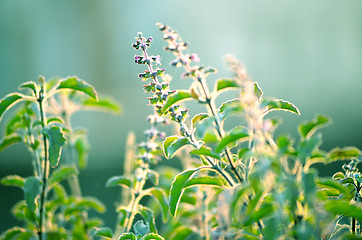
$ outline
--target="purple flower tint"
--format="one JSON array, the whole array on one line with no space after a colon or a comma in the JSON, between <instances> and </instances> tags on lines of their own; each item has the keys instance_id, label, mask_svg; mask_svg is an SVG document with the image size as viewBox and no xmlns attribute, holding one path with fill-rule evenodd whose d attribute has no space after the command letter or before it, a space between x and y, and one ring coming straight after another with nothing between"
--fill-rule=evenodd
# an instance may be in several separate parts
<instances>
[{"instance_id":1,"label":"purple flower tint","mask_svg":"<svg viewBox=\"0 0 362 240\"><path fill-rule=\"evenodd\" d=\"M156 64L161 65L161 59L160 55L156 55L158 56L152 56L152 59Z\"/></svg>"},{"instance_id":2,"label":"purple flower tint","mask_svg":"<svg viewBox=\"0 0 362 240\"><path fill-rule=\"evenodd\" d=\"M190 60L191 60L195 62L199 62L200 60L199 56L195 53L193 53L192 55L191 53Z\"/></svg>"}]
</instances>

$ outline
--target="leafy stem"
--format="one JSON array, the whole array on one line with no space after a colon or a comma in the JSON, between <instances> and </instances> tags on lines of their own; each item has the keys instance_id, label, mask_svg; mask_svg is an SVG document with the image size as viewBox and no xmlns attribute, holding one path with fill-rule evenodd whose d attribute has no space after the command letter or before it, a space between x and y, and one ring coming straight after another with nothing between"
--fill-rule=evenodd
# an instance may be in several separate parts
<instances>
[{"instance_id":1,"label":"leafy stem","mask_svg":"<svg viewBox=\"0 0 362 240\"><path fill-rule=\"evenodd\" d=\"M39 224L38 235L40 240L42 240L43 231L43 227L46 216L45 217L45 212L46 190L49 171L48 148L48 144L45 133L44 132L42 133L43 137L44 150L43 171L42 180L43 182L41 194L40 199L40 215ZM40 115L41 121L43 125L43 128L45 128L47 123L44 109L44 105L45 87L44 78L40 78L41 84L41 88L38 99L37 100L39 105Z\"/></svg>"}]
</instances>

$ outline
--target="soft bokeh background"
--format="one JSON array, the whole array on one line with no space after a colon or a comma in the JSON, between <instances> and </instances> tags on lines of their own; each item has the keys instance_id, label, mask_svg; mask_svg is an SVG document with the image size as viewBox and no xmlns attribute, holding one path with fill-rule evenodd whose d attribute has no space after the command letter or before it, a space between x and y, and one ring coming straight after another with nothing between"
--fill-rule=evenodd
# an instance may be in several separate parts
<instances>
[{"instance_id":1,"label":"soft bokeh background","mask_svg":"<svg viewBox=\"0 0 362 240\"><path fill-rule=\"evenodd\" d=\"M107 225L113 228L115 220L114 205L119 195L117 189L108 189L104 187L107 179L116 174L121 174L125 139L130 130L135 131L138 139L142 140L142 133L148 126L144 119L151 110L143 93L142 84L137 75L143 69L133 63L134 50L130 47L137 32L141 31L147 36L152 35L155 39L151 52L164 56L163 65L172 73L167 63L172 59L169 54L162 52L162 37L155 26L156 21L169 24L179 32L184 40L191 42L191 51L199 54L202 64L215 66L220 72L210 80L229 75L223 60L225 54L232 53L245 64L252 78L260 84L266 95L286 99L298 106L303 115L297 116L281 112L284 122L278 133L288 132L297 137L296 125L306 119L311 119L315 113L323 113L333 118L335 124L324 130L324 149L353 145L362 148L362 93L362 0L338 1L334 0L304 1L276 0L272 1L212 1L208 0L160 1L119 1L114 0L102 1L6 1L0 1L0 98L15 90L24 81L36 80L40 74L46 77L76 75L94 85L99 92L113 97L122 103L124 113L120 116L101 113L86 112L77 114L73 119L73 125L88 127L92 148L88 169L81 172L80 179L85 195L98 196L107 206L108 210L104 218ZM10 174L31 175L30 156L22 145L18 144L0 153L0 178ZM8 187L0 187L0 232L17 223L10 214L11 205L22 198L21 190ZM174 76L172 88L188 88L191 80L180 80L180 70ZM325 167L320 167L320 174L329 174ZM5 123L0 123L1 130Z\"/></svg>"}]
</instances>

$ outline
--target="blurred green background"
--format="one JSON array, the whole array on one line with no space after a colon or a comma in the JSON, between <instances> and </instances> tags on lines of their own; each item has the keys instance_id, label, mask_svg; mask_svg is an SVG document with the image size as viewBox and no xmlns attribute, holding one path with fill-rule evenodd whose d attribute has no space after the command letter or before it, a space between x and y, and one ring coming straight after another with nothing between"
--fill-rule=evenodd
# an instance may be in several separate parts
<instances>
[{"instance_id":1,"label":"blurred green background","mask_svg":"<svg viewBox=\"0 0 362 240\"><path fill-rule=\"evenodd\" d=\"M135 52L131 46L137 32L142 31L146 35L155 37L150 53L162 55L166 72L173 74L172 89L188 88L192 80L180 80L181 71L170 70L168 63L172 58L169 53L162 52L162 36L155 26L156 22L166 23L176 29L185 41L191 42L190 50L199 54L202 65L210 65L220 70L210 80L230 75L223 60L223 55L231 53L244 63L253 79L261 85L265 95L285 99L299 107L302 115L296 116L281 112L284 122L278 133L288 132L297 137L296 125L320 112L329 116L334 120L333 125L324 130L324 149L352 145L362 148L362 93L362 0L340 1L333 0L305 1L276 0L272 1L247 1L237 0L229 1L193 0L175 1L98 1L76 1L72 0L52 1L2 1L0 3L0 98L15 90L24 81L36 81L39 75L47 77L76 75L94 85L98 92L112 96L123 104L123 114L119 116L92 112L79 113L72 119L75 126L83 126L89 129L89 137L92 149L87 170L81 171L80 178L84 194L98 197L107 205L108 211L103 217L108 226L113 227L115 221L114 204L119 198L119 189L105 189L105 180L116 174L121 174L125 139L130 130L135 130L138 140L142 140L142 132L149 127L144 118L153 110L146 106L147 100L137 75L144 69L133 63ZM30 156L23 145L17 144L0 153L0 179L8 174L31 175ZM14 203L22 198L22 190L0 186L0 232L17 223L11 215L10 210ZM328 174L329 168L321 166L319 170L322 175ZM5 124L0 123L0 134Z\"/></svg>"}]
</instances>

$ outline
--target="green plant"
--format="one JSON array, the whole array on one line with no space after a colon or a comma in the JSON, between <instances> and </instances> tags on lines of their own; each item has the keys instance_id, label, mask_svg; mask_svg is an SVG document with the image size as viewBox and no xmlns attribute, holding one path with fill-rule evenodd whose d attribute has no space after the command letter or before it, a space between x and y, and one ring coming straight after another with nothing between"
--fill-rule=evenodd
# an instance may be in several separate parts
<instances>
[{"instance_id":1,"label":"green plant","mask_svg":"<svg viewBox=\"0 0 362 240\"><path fill-rule=\"evenodd\" d=\"M182 78L189 78L193 81L188 89L174 90L165 69L158 67L161 63L160 55L150 55L149 51L153 38L146 38L139 32L133 47L141 53L135 56L134 62L147 68L138 76L146 84L142 87L149 95L148 100L155 112L147 118L152 128L145 131L145 140L137 144L133 133L128 136L123 175L111 177L106 183L107 187L122 186L122 195L116 210L118 214L115 229L103 226L100 220L89 219L87 213L90 208L101 211L105 208L95 199L82 196L77 178L78 168L83 166L88 152L88 145L83 131L75 131L71 128L70 117L78 105L105 108L109 110L118 110L117 105L109 101L96 101L97 95L92 86L74 77L54 81L46 85L42 77L38 84L31 82L23 84L21 88L30 88L31 94L14 93L7 96L0 102L0 118L8 108L21 101L26 102L8 123L5 136L0 145L0 150L15 142L23 141L33 154L34 176L24 178L15 175L2 178L2 184L20 187L24 190L25 200L16 205L13 212L15 216L24 220L25 224L22 228L15 227L3 233L4 239L27 239L31 236L50 239L87 239L91 238L116 239L272 239L357 239L361 233L362 210L360 205L362 181L358 167L361 151L354 147L335 148L327 152L320 149L323 137L318 130L332 123L328 117L320 115L299 125L299 139L295 140L286 134L275 137L274 132L281 122L279 118L269 116L271 111L286 111L292 114L301 114L296 106L285 100L265 97L261 87L249 77L244 66L231 56L226 59L233 76L216 80L211 89L209 75L217 72L215 68L195 65L200 60L197 54L187 52L188 43L182 41L178 33L166 25L157 24L167 44L165 50L172 53L176 58L170 65L185 69ZM331 177L319 177L316 169L311 166L316 163L328 164L340 160L350 161L342 167L345 172L337 172ZM188 109L182 105L187 100L205 107L205 111L195 115L190 119ZM158 164L163 158L181 162L182 170ZM176 127L174 134L169 136L160 129L171 123ZM68 148L68 158L57 167L62 148ZM237 97L221 102L219 96L226 92ZM63 186L62 180L67 180L71 192L69 197ZM55 169L49 173L49 165ZM54 98L59 91L62 95Z\"/></svg>"}]
</instances>

